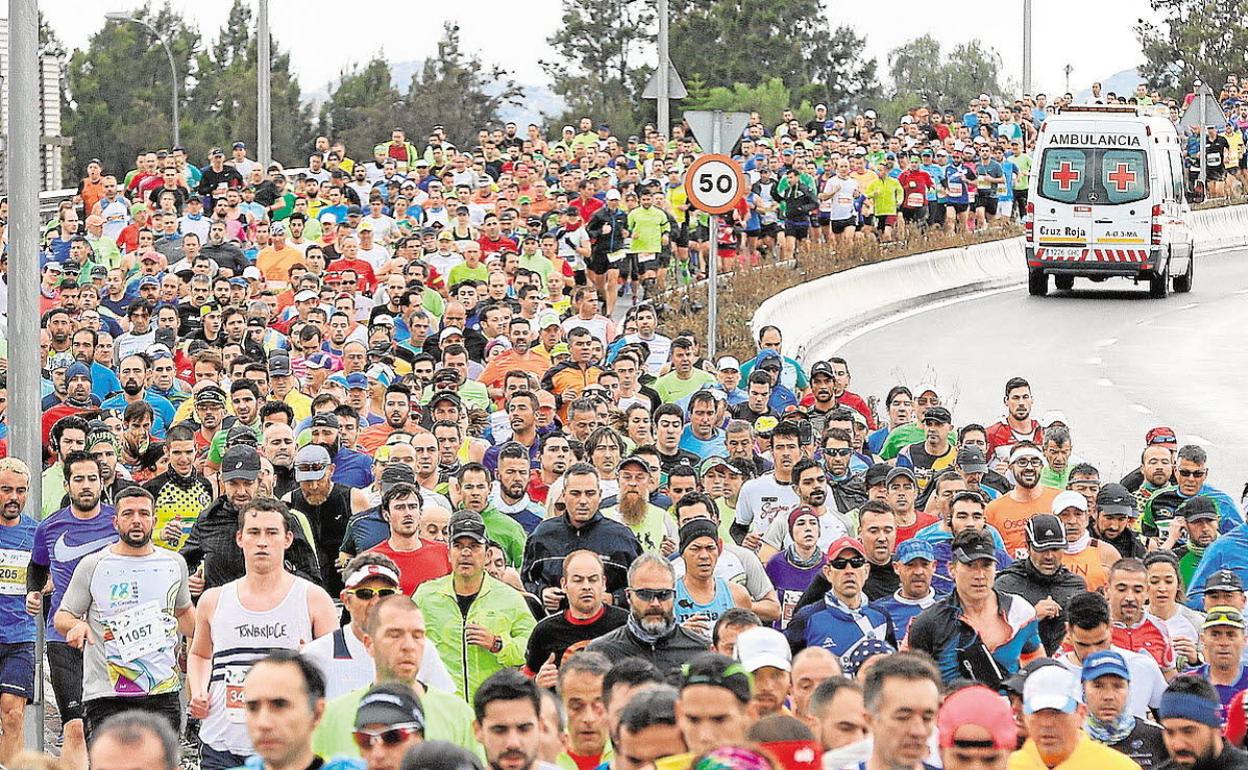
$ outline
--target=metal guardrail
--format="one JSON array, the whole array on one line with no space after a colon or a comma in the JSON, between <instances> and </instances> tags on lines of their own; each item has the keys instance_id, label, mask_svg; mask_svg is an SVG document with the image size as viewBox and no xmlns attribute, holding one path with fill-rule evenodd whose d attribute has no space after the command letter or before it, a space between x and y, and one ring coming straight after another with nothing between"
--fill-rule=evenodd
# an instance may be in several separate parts
<instances>
[{"instance_id":1,"label":"metal guardrail","mask_svg":"<svg viewBox=\"0 0 1248 770\"><path fill-rule=\"evenodd\" d=\"M65 200L72 199L77 192L77 188L64 188L59 190L47 191L39 193L39 210L41 218L46 221L57 212L59 204Z\"/></svg>"}]
</instances>

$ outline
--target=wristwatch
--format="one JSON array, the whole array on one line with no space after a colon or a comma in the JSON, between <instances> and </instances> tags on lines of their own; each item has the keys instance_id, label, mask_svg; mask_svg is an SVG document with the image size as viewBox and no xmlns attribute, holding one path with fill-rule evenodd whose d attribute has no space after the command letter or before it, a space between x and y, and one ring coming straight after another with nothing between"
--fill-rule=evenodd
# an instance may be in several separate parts
<instances>
[{"instance_id":1,"label":"wristwatch","mask_svg":"<svg viewBox=\"0 0 1248 770\"><path fill-rule=\"evenodd\" d=\"M496 636L494 641L491 646L490 651L494 654L500 653L503 647L503 640L501 636Z\"/></svg>"}]
</instances>

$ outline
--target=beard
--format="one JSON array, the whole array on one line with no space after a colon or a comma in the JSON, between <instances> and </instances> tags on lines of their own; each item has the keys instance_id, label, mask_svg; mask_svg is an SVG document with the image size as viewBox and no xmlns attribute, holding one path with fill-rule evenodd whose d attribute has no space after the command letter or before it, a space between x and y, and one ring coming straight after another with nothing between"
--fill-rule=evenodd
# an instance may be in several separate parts
<instances>
[{"instance_id":1,"label":"beard","mask_svg":"<svg viewBox=\"0 0 1248 770\"><path fill-rule=\"evenodd\" d=\"M128 547L137 548L147 545L152 540L152 534L151 530L143 531L128 530L120 536L122 540Z\"/></svg>"},{"instance_id":2,"label":"beard","mask_svg":"<svg viewBox=\"0 0 1248 770\"><path fill-rule=\"evenodd\" d=\"M142 391L143 387L142 382L133 379L125 381L122 385L123 392L127 395L132 397L137 395Z\"/></svg>"},{"instance_id":3,"label":"beard","mask_svg":"<svg viewBox=\"0 0 1248 770\"><path fill-rule=\"evenodd\" d=\"M623 523L631 527L639 526L644 520L648 511L648 501L639 493L630 491L621 493L619 500L619 509Z\"/></svg>"},{"instance_id":4,"label":"beard","mask_svg":"<svg viewBox=\"0 0 1248 770\"><path fill-rule=\"evenodd\" d=\"M647 633L658 635L665 635L675 624L675 619L673 615L664 613L660 615L650 614L649 613L638 618L638 625Z\"/></svg>"}]
</instances>

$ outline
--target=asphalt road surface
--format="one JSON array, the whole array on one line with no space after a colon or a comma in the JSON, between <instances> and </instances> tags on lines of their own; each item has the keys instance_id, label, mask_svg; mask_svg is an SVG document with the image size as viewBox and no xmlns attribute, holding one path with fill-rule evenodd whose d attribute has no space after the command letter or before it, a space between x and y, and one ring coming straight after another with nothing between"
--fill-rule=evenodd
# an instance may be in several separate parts
<instances>
[{"instance_id":1,"label":"asphalt road surface","mask_svg":"<svg viewBox=\"0 0 1248 770\"><path fill-rule=\"evenodd\" d=\"M1023 376L1032 383L1037 418L1050 408L1063 411L1072 429L1074 458L1094 463L1105 478L1116 478L1137 465L1145 433L1157 424L1173 426L1181 443L1198 443L1210 454L1211 482L1238 500L1248 478L1248 421L1242 412L1248 377L1248 249L1197 255L1193 292L1150 300L1146 283L1136 286L1120 278L1097 283L1079 279L1072 290L1031 298L1024 286L941 304L870 327L841 346L837 352L849 361L855 392L884 394L893 384L933 383L952 412L955 424L995 422L1003 413L1003 384L1010 376Z\"/></svg>"}]
</instances>

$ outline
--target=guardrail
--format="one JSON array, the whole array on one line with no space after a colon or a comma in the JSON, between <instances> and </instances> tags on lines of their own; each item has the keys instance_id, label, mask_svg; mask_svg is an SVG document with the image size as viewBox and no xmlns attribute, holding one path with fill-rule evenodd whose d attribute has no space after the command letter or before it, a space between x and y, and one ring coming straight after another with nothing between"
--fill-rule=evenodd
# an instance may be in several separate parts
<instances>
[{"instance_id":1,"label":"guardrail","mask_svg":"<svg viewBox=\"0 0 1248 770\"><path fill-rule=\"evenodd\" d=\"M40 215L45 222L57 212L59 204L63 201L73 198L77 193L77 188L64 188L59 190L47 191L39 193L39 207Z\"/></svg>"},{"instance_id":2,"label":"guardrail","mask_svg":"<svg viewBox=\"0 0 1248 770\"><path fill-rule=\"evenodd\" d=\"M761 304L750 321L754 336L763 325L775 325L785 331L783 353L807 364L833 354L848 333L870 322L956 296L1024 284L1027 277L1021 237L1006 240L918 254L845 270L780 292ZM1193 212L1191 222L1196 248L1196 284L1200 283L1200 252L1248 245L1248 205L1238 205Z\"/></svg>"}]
</instances>

